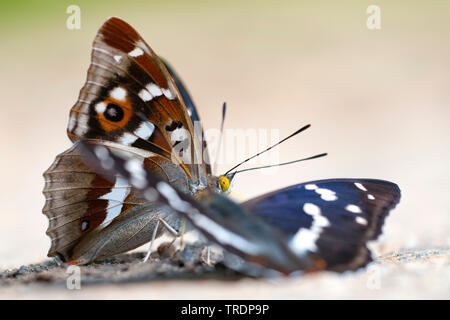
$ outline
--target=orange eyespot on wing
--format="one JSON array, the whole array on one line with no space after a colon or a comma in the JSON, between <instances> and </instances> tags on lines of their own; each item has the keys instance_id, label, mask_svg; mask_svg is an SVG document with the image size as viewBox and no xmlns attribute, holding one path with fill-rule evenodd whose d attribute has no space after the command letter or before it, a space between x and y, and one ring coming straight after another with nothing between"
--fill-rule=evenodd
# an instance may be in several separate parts
<instances>
[{"instance_id":1,"label":"orange eyespot on wing","mask_svg":"<svg viewBox=\"0 0 450 320\"><path fill-rule=\"evenodd\" d=\"M95 108L101 127L104 131L109 132L114 130L121 129L125 128L129 121L132 115L132 111L131 106L125 101L121 101L113 98L109 98L105 100L96 104Z\"/></svg>"}]
</instances>

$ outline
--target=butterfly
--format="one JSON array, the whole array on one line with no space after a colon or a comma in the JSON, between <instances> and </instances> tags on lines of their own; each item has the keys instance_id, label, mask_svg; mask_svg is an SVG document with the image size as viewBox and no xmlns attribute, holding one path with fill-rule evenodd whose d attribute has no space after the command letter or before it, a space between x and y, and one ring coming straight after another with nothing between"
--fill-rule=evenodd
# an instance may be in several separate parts
<instances>
[{"instance_id":1,"label":"butterfly","mask_svg":"<svg viewBox=\"0 0 450 320\"><path fill-rule=\"evenodd\" d=\"M198 114L189 95L180 80L162 61L133 28L121 19L113 17L105 22L95 38L86 82L81 90L77 101L70 111L67 133L74 145L69 149L56 157L55 161L44 174L45 182L44 193L46 201L43 211L50 221L47 233L51 239L51 248L47 254L69 264L83 264L135 248L149 241L159 219L178 231L181 227L182 219L170 210L144 198L133 190L123 178L115 176L108 179L96 173L85 163L77 142L81 139L90 139L104 145L118 145L124 150L134 153L136 157L144 160L147 167L179 189L198 197L208 185L216 184L211 172L206 144L202 137L201 127L193 128L199 121ZM161 228L156 236L163 233Z\"/></svg>"},{"instance_id":2,"label":"butterfly","mask_svg":"<svg viewBox=\"0 0 450 320\"><path fill-rule=\"evenodd\" d=\"M208 153L197 111L187 91L178 76L163 62L130 25L118 18L107 19L94 40L91 63L86 82L75 105L71 109L68 128L68 136L74 143L71 148L57 156L53 164L44 174L46 203L43 210L49 220L48 234L53 242L48 254L68 264L84 264L133 249L152 240L168 230L176 234L185 218L208 239L245 262L285 274L297 271L322 270L342 271L359 269L371 262L371 254L366 244L380 235L385 218L400 200L400 189L393 182L371 179L329 179L303 183L272 192L238 204L226 197L237 171L232 169L220 176L212 175ZM160 221L166 228L158 228Z\"/></svg>"}]
</instances>

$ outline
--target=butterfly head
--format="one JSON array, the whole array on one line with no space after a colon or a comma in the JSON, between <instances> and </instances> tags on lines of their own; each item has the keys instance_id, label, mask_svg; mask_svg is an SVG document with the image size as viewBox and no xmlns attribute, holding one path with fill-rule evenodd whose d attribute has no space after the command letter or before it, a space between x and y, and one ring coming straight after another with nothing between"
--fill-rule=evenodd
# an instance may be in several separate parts
<instances>
[{"instance_id":1,"label":"butterfly head","mask_svg":"<svg viewBox=\"0 0 450 320\"><path fill-rule=\"evenodd\" d=\"M235 172L219 176L218 181L220 191L224 193L229 193L231 190L232 186L234 183Z\"/></svg>"},{"instance_id":2,"label":"butterfly head","mask_svg":"<svg viewBox=\"0 0 450 320\"><path fill-rule=\"evenodd\" d=\"M219 179L219 184L222 191L225 192L229 189L230 183L229 179L225 176L220 176Z\"/></svg>"}]
</instances>

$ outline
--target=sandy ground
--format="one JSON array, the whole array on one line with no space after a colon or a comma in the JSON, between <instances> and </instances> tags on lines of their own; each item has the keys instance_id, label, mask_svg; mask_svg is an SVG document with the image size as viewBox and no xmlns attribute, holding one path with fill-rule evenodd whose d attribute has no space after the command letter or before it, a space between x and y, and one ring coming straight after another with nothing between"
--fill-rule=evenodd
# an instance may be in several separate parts
<instances>
[{"instance_id":1,"label":"sandy ground","mask_svg":"<svg viewBox=\"0 0 450 320\"><path fill-rule=\"evenodd\" d=\"M186 246L182 252L178 251L171 257L160 259L155 252L149 262L141 263L144 253L123 254L103 261L80 267L80 288L74 288L72 279L73 271L49 261L0 272L0 298L17 299L202 299L449 299L450 255L450 248L418 249L402 250L380 256L367 267L358 271L339 274L323 272L279 279L262 279L250 278L229 269L220 263L220 256L213 256L213 266L206 265L204 247L198 244Z\"/></svg>"}]
</instances>

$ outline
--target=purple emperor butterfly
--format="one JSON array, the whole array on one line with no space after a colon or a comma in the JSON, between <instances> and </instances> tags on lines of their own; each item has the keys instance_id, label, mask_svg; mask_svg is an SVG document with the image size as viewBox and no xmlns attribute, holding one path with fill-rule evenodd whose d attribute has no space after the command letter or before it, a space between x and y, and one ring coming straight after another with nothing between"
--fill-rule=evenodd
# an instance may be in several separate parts
<instances>
[{"instance_id":1,"label":"purple emperor butterfly","mask_svg":"<svg viewBox=\"0 0 450 320\"><path fill-rule=\"evenodd\" d=\"M178 77L164 64L133 28L118 18L110 18L101 28L94 42L91 65L88 72L88 78L70 115L68 134L74 143L70 149L58 156L53 164L44 174L46 181L44 192L47 200L44 210L50 221L47 233L53 241L48 256L56 256L65 263L83 264L136 248L162 233L157 227L160 220L175 230L180 230L182 216L209 239L246 261L287 274L299 270L325 270L341 271L358 269L372 260L366 243L379 237L386 216L400 200L400 189L392 182L370 179L330 179L299 184L255 198L238 205L220 194L227 192L240 164L219 177L212 176L206 146L203 141L201 128L193 125L199 118L191 99ZM305 126L293 135L309 127Z\"/></svg>"}]
</instances>

